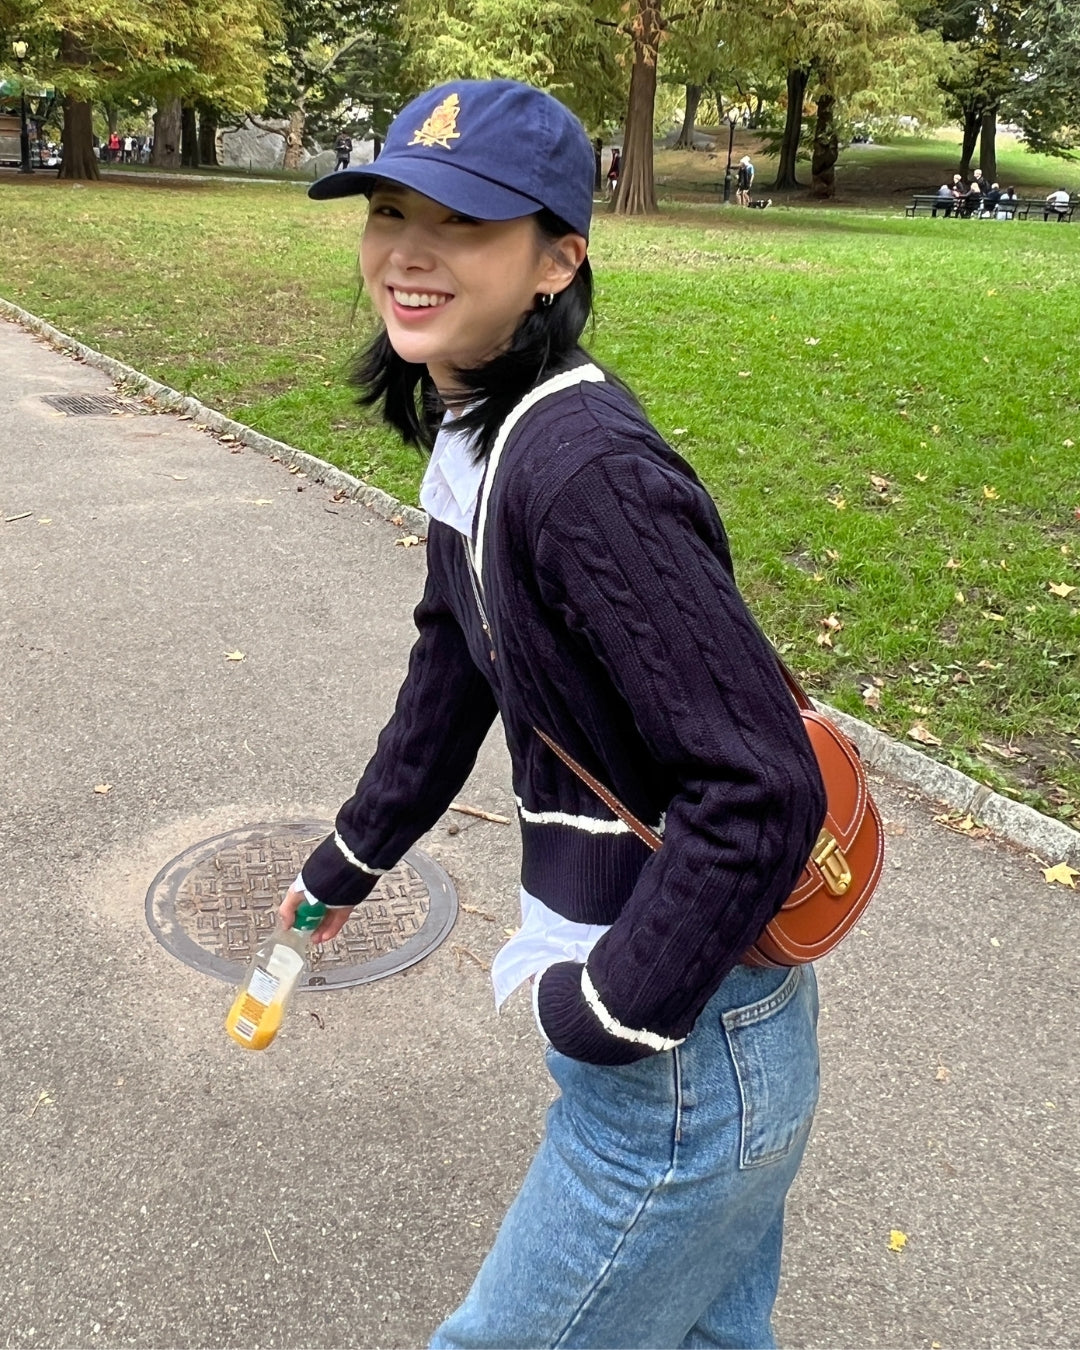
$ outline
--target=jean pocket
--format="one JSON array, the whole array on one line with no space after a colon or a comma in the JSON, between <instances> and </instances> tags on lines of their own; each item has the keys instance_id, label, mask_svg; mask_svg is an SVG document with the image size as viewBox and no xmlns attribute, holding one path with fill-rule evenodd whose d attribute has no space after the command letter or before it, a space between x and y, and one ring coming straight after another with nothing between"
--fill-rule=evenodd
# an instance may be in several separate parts
<instances>
[{"instance_id":1,"label":"jean pocket","mask_svg":"<svg viewBox=\"0 0 1080 1350\"><path fill-rule=\"evenodd\" d=\"M795 967L775 991L759 1001L725 1012L722 1019L739 1086L742 1108L740 1167L744 1169L771 1164L783 1159L809 1132L819 1092L819 1066L816 1031L817 1011L816 983L812 967Z\"/></svg>"}]
</instances>

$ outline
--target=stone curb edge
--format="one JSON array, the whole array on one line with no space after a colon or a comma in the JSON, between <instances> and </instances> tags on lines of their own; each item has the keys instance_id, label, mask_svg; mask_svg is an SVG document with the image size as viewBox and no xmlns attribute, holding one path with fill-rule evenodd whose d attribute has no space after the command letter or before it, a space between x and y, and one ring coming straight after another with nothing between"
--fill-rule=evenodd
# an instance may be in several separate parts
<instances>
[{"instance_id":1,"label":"stone curb edge","mask_svg":"<svg viewBox=\"0 0 1080 1350\"><path fill-rule=\"evenodd\" d=\"M353 499L388 521L397 520L416 535L425 535L427 527L427 514L399 501L381 490L334 466L292 446L269 437L208 407L195 398L156 381L136 370L80 342L0 296L0 313L48 341L52 346L102 370L118 382L137 391L161 407L190 418L193 424L206 426L214 432L232 436L239 442L261 454L276 457L285 463L303 470L311 481L325 484Z\"/></svg>"},{"instance_id":2,"label":"stone curb edge","mask_svg":"<svg viewBox=\"0 0 1080 1350\"><path fill-rule=\"evenodd\" d=\"M1002 839L1037 855L1049 864L1065 861L1080 868L1080 831L990 789L960 771L924 755L855 718L814 699L815 705L841 728L857 746L865 764L955 811L972 816ZM192 422L233 437L251 449L302 469L310 479L340 490L386 520L398 519L416 535L426 534L427 515L350 474L288 444L274 440L89 347L0 296L0 313L47 340L50 344L98 368L166 408L191 418Z\"/></svg>"}]
</instances>

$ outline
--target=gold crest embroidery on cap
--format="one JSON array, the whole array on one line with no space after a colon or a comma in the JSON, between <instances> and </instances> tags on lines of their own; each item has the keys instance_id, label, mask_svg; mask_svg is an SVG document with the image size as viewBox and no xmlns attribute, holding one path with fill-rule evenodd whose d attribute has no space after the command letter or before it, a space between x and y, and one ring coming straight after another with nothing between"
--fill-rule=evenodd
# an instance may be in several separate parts
<instances>
[{"instance_id":1,"label":"gold crest embroidery on cap","mask_svg":"<svg viewBox=\"0 0 1080 1350\"><path fill-rule=\"evenodd\" d=\"M457 119L460 107L457 93L452 93L437 106L420 129L416 131L410 145L439 146L445 149L451 149L450 141L461 138L457 128Z\"/></svg>"}]
</instances>

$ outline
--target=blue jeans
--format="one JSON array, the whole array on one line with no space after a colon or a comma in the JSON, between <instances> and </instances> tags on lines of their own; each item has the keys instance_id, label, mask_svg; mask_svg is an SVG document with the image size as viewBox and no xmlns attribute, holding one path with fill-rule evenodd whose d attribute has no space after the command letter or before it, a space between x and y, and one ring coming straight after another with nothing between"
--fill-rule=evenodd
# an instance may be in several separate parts
<instances>
[{"instance_id":1,"label":"blue jeans","mask_svg":"<svg viewBox=\"0 0 1080 1350\"><path fill-rule=\"evenodd\" d=\"M817 992L812 967L764 971L738 966L724 981L682 1046L623 1068L598 1067L578 1062L549 1049L546 1062L561 1094L550 1108L540 1148L468 1296L435 1333L431 1350L455 1347L612 1347L672 1350L676 1347L775 1347L770 1320L779 1277L785 1197L802 1159L818 1095Z\"/></svg>"}]
</instances>

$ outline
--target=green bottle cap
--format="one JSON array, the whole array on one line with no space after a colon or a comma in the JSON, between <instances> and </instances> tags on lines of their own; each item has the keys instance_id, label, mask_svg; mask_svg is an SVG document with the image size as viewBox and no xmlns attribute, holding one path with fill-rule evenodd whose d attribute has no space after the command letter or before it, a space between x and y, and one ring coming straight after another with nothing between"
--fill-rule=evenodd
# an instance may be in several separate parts
<instances>
[{"instance_id":1,"label":"green bottle cap","mask_svg":"<svg viewBox=\"0 0 1080 1350\"><path fill-rule=\"evenodd\" d=\"M320 902L310 902L304 901L298 906L292 926L294 929L304 932L311 932L317 928L326 914L326 906Z\"/></svg>"}]
</instances>

